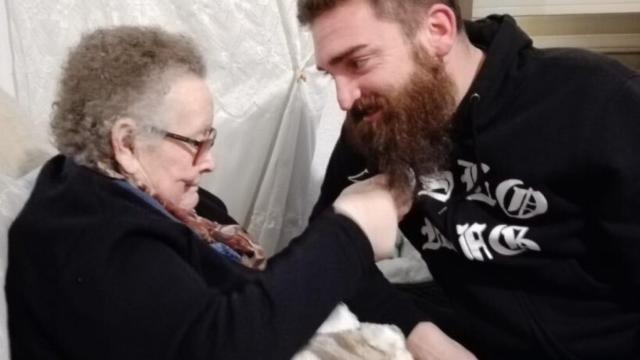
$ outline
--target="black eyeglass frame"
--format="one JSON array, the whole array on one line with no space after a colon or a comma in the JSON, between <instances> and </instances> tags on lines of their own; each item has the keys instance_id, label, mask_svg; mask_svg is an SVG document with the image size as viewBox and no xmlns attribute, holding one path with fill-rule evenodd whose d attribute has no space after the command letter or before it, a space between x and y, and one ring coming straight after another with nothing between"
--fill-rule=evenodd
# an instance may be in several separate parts
<instances>
[{"instance_id":1,"label":"black eyeglass frame","mask_svg":"<svg viewBox=\"0 0 640 360\"><path fill-rule=\"evenodd\" d=\"M197 164L203 155L212 148L215 142L217 135L217 129L213 127L210 128L207 133L207 137L203 140L197 140L181 135L161 129L155 127L151 127L151 131L158 133L166 138L170 138L176 140L192 145L196 148L196 152L193 159L193 165Z\"/></svg>"}]
</instances>

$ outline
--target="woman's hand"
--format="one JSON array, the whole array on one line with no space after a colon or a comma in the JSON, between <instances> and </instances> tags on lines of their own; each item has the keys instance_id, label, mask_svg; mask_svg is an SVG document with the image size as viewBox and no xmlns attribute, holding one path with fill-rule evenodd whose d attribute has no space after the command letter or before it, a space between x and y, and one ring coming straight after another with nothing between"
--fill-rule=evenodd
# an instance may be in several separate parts
<instances>
[{"instance_id":1,"label":"woman's hand","mask_svg":"<svg viewBox=\"0 0 640 360\"><path fill-rule=\"evenodd\" d=\"M400 192L389 189L387 185L387 178L383 175L378 175L368 179L351 185L344 189L333 205L336 212L347 216L359 225L367 236L372 245L376 260L392 256L394 251L397 232L397 224L400 220L410 209L412 199L410 194Z\"/></svg>"}]
</instances>

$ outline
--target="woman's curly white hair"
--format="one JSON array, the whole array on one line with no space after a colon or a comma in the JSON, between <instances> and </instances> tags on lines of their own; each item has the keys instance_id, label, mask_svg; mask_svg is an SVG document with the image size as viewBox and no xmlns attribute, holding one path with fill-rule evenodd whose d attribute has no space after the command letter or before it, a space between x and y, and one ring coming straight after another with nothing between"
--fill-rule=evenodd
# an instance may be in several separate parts
<instances>
[{"instance_id":1,"label":"woman's curly white hair","mask_svg":"<svg viewBox=\"0 0 640 360\"><path fill-rule=\"evenodd\" d=\"M182 35L172 34L155 27L131 26L120 26L100 29L83 36L79 44L71 50L63 67L52 115L51 128L56 147L63 154L73 158L77 163L93 168L116 169L110 135L112 127L118 118L129 117L139 122L152 121L154 104L161 96L162 86L157 86L166 75L177 70L190 73L202 78L206 77L206 67L203 57L191 39Z\"/></svg>"}]
</instances>

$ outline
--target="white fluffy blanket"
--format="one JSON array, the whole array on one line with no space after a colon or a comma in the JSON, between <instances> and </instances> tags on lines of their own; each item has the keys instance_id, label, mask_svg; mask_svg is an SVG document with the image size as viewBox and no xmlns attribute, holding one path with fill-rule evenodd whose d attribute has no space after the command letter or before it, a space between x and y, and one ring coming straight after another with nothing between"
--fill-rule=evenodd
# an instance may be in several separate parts
<instances>
[{"instance_id":1,"label":"white fluffy blanket","mask_svg":"<svg viewBox=\"0 0 640 360\"><path fill-rule=\"evenodd\" d=\"M360 323L354 314L344 304L340 303L310 341L306 348L297 354L292 360L409 360L413 359L411 355L406 349L404 336L398 327L391 325Z\"/></svg>"}]
</instances>

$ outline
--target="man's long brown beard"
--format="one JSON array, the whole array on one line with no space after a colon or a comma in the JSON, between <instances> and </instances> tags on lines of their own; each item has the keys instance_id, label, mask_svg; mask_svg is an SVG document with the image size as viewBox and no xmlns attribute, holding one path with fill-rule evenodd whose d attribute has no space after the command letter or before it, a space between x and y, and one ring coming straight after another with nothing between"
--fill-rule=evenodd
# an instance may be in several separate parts
<instances>
[{"instance_id":1,"label":"man's long brown beard","mask_svg":"<svg viewBox=\"0 0 640 360\"><path fill-rule=\"evenodd\" d=\"M451 146L449 131L451 124L450 120L455 108L454 83L445 71L443 63L416 46L414 52L415 69L406 84L390 95L382 94L370 94L357 100L347 114L346 124L347 138L357 150L363 154L379 172L387 174L389 178L389 186L394 189L411 192L417 176L432 174L446 166ZM363 120L367 115L375 114L378 110L382 115L373 121Z\"/></svg>"}]
</instances>

